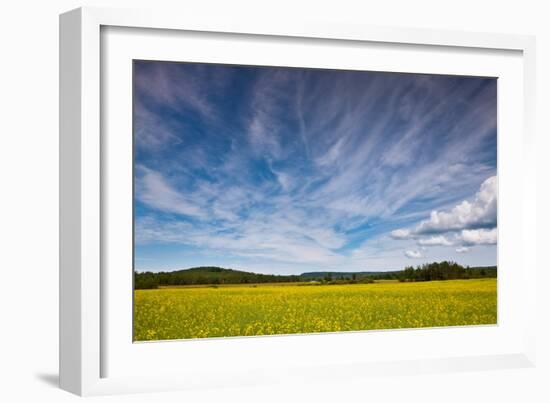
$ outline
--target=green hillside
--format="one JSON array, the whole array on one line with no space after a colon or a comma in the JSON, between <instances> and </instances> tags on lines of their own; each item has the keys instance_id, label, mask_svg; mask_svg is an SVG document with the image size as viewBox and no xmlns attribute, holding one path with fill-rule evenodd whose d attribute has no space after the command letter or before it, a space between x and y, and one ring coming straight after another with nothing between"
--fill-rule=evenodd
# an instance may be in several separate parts
<instances>
[{"instance_id":1,"label":"green hillside","mask_svg":"<svg viewBox=\"0 0 550 403\"><path fill-rule=\"evenodd\" d=\"M403 270L395 271L330 272L324 271L303 273L299 275L277 275L263 274L217 267L197 267L188 269L166 272L134 272L134 289L143 289L158 288L159 286L221 284L283 283L288 282L307 282L316 281L326 284L334 284L364 282L370 282L377 280L422 281L497 277L497 266L466 268L453 262L444 261L431 263L415 267L408 267Z\"/></svg>"},{"instance_id":2,"label":"green hillside","mask_svg":"<svg viewBox=\"0 0 550 403\"><path fill-rule=\"evenodd\" d=\"M260 274L249 272L217 267L197 267L188 269L168 272L145 272L135 273L135 288L154 288L164 285L189 285L212 284L235 284L258 283L293 282L300 282L300 277L296 275L276 275Z\"/></svg>"}]
</instances>

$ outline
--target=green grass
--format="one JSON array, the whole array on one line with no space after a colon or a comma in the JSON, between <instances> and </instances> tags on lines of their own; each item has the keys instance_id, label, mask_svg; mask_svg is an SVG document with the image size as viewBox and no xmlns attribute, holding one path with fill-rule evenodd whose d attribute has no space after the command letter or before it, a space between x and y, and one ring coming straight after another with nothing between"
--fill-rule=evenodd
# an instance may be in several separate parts
<instances>
[{"instance_id":1,"label":"green grass","mask_svg":"<svg viewBox=\"0 0 550 403\"><path fill-rule=\"evenodd\" d=\"M135 291L134 320L134 337L135 341L215 337L309 333L360 330L491 324L495 324L497 320L497 283L495 278L487 279L439 281L408 283L389 283L309 286L291 285L271 285L186 288L170 288Z\"/></svg>"}]
</instances>

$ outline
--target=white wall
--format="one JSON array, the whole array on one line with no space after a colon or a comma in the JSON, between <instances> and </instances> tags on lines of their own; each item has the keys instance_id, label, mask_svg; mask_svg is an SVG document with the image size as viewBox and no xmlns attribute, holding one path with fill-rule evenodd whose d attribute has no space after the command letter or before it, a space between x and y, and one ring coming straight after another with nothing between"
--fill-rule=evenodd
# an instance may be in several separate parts
<instances>
[{"instance_id":1,"label":"white wall","mask_svg":"<svg viewBox=\"0 0 550 403\"><path fill-rule=\"evenodd\" d=\"M113 7L164 6L178 4L184 12L221 14L231 18L231 13L248 13L252 19L256 13L267 13L275 19L283 19L288 15L312 15L325 19L361 23L533 34L538 36L538 89L539 159L545 187L539 194L539 252L542 259L548 238L544 230L549 222L546 208L549 204L548 179L549 126L546 117L550 110L549 94L550 48L549 11L544 9L545 1L462 0L458 1L433 0L321 1L242 1L238 0L210 1L71 1L7 0L0 5L1 15L0 114L0 364L0 399L7 402L28 401L72 402L76 397L57 389L57 307L58 279L57 208L58 130L58 14L81 5L100 5ZM382 377L331 385L308 385L301 388L270 387L254 389L97 398L102 401L222 401L370 401L471 402L484 401L550 401L550 393L546 385L550 379L549 328L549 292L544 292L550 276L545 271L540 278L540 319L539 366L535 369L391 378Z\"/></svg>"}]
</instances>

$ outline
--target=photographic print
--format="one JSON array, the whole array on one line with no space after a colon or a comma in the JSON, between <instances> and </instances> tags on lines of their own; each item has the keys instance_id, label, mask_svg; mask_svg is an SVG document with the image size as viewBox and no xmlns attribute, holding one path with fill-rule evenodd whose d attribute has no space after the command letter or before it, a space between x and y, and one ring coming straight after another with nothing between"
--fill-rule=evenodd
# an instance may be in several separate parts
<instances>
[{"instance_id":1,"label":"photographic print","mask_svg":"<svg viewBox=\"0 0 550 403\"><path fill-rule=\"evenodd\" d=\"M134 341L141 341L458 326L497 324L497 78L426 74L133 60L134 223Z\"/></svg>"}]
</instances>

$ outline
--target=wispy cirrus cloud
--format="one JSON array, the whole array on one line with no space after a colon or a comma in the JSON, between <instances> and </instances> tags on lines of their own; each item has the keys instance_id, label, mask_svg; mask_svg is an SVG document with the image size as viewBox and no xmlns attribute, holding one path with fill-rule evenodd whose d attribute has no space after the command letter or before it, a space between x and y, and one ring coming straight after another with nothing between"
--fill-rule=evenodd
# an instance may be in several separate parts
<instances>
[{"instance_id":1,"label":"wispy cirrus cloud","mask_svg":"<svg viewBox=\"0 0 550 403\"><path fill-rule=\"evenodd\" d=\"M232 265L251 270L298 272L310 269L395 269L411 258L421 261L471 244L467 258L483 263L490 255L480 255L473 246L493 247L486 235L459 231L490 230L496 223L496 181L487 180L496 175L496 84L490 79L302 69L264 68L152 62L136 62L134 123L138 147L136 151L136 251L139 256L162 245L181 245L199 263L208 264L224 255ZM167 262L142 259L151 269L166 267Z\"/></svg>"},{"instance_id":2,"label":"wispy cirrus cloud","mask_svg":"<svg viewBox=\"0 0 550 403\"><path fill-rule=\"evenodd\" d=\"M215 66L208 67L196 64L189 64L186 68L182 68L181 64L165 62L159 63L142 61L134 63L134 87L141 101L152 103L159 107L168 109L174 112L187 112L186 108L208 119L212 118L217 114L217 110L212 102L216 90L220 90L224 79L219 81L218 76L226 74L227 69L219 68ZM202 90L204 81L208 81L212 90L208 92Z\"/></svg>"},{"instance_id":3,"label":"wispy cirrus cloud","mask_svg":"<svg viewBox=\"0 0 550 403\"><path fill-rule=\"evenodd\" d=\"M204 213L199 206L183 194L170 185L166 179L160 174L143 166L138 166L136 171L138 172L136 183L136 194L139 201L151 208L160 211L179 214L190 217L204 217Z\"/></svg>"}]
</instances>

